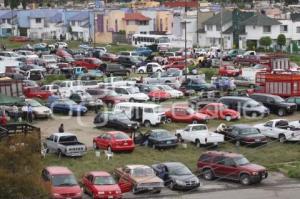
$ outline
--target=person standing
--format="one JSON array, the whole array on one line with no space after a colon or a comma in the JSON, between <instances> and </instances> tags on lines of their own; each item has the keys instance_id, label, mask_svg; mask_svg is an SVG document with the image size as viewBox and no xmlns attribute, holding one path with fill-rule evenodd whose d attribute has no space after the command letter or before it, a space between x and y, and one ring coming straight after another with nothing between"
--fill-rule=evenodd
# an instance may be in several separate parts
<instances>
[{"instance_id":1,"label":"person standing","mask_svg":"<svg viewBox=\"0 0 300 199\"><path fill-rule=\"evenodd\" d=\"M19 117L19 113L18 108L16 105L13 105L12 109L14 120L14 122L17 122Z\"/></svg>"},{"instance_id":2,"label":"person standing","mask_svg":"<svg viewBox=\"0 0 300 199\"><path fill-rule=\"evenodd\" d=\"M61 124L58 130L60 134L61 133L64 133L64 124Z\"/></svg>"},{"instance_id":3,"label":"person standing","mask_svg":"<svg viewBox=\"0 0 300 199\"><path fill-rule=\"evenodd\" d=\"M32 123L33 121L33 113L32 106L29 104L28 103L27 110L27 119L29 123Z\"/></svg>"}]
</instances>

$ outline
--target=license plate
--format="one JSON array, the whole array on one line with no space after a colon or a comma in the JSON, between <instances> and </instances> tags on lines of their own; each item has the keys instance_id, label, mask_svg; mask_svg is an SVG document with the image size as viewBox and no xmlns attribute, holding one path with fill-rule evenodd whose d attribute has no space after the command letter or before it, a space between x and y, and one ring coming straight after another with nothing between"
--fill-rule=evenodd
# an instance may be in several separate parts
<instances>
[{"instance_id":1,"label":"license plate","mask_svg":"<svg viewBox=\"0 0 300 199\"><path fill-rule=\"evenodd\" d=\"M67 197L69 198L65 198L68 199L73 199L71 198Z\"/></svg>"},{"instance_id":2,"label":"license plate","mask_svg":"<svg viewBox=\"0 0 300 199\"><path fill-rule=\"evenodd\" d=\"M128 143L124 143L124 145L128 145Z\"/></svg>"},{"instance_id":3,"label":"license plate","mask_svg":"<svg viewBox=\"0 0 300 199\"><path fill-rule=\"evenodd\" d=\"M167 144L171 144L171 141L167 141Z\"/></svg>"},{"instance_id":4,"label":"license plate","mask_svg":"<svg viewBox=\"0 0 300 199\"><path fill-rule=\"evenodd\" d=\"M113 199L113 196L108 196L108 199Z\"/></svg>"},{"instance_id":5,"label":"license plate","mask_svg":"<svg viewBox=\"0 0 300 199\"><path fill-rule=\"evenodd\" d=\"M217 146L218 144L218 142L214 142L214 145Z\"/></svg>"},{"instance_id":6,"label":"license plate","mask_svg":"<svg viewBox=\"0 0 300 199\"><path fill-rule=\"evenodd\" d=\"M255 139L256 142L260 142L260 139Z\"/></svg>"}]
</instances>

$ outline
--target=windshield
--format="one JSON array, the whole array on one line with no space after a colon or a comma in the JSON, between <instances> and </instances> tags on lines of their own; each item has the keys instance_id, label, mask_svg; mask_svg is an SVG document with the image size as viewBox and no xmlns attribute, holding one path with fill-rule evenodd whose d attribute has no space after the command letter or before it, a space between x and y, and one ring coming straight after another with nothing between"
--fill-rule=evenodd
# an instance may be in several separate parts
<instances>
[{"instance_id":1,"label":"windshield","mask_svg":"<svg viewBox=\"0 0 300 199\"><path fill-rule=\"evenodd\" d=\"M27 101L28 103L29 104L33 107L38 107L42 106L38 101L34 100L29 100Z\"/></svg>"},{"instance_id":2,"label":"windshield","mask_svg":"<svg viewBox=\"0 0 300 199\"><path fill-rule=\"evenodd\" d=\"M191 81L198 84L202 84L206 83L205 80L201 79L194 79Z\"/></svg>"},{"instance_id":3,"label":"windshield","mask_svg":"<svg viewBox=\"0 0 300 199\"><path fill-rule=\"evenodd\" d=\"M76 136L62 136L61 138L60 136L59 143L72 142L77 142L77 140Z\"/></svg>"},{"instance_id":4,"label":"windshield","mask_svg":"<svg viewBox=\"0 0 300 199\"><path fill-rule=\"evenodd\" d=\"M171 167L168 167L169 173L169 175L190 175L192 174L190 170L186 167L182 165L175 165Z\"/></svg>"},{"instance_id":5,"label":"windshield","mask_svg":"<svg viewBox=\"0 0 300 199\"><path fill-rule=\"evenodd\" d=\"M154 173L152 169L150 168L137 168L133 169L132 177L133 176L139 177L150 176L154 176Z\"/></svg>"},{"instance_id":6,"label":"windshield","mask_svg":"<svg viewBox=\"0 0 300 199\"><path fill-rule=\"evenodd\" d=\"M69 105L77 105L74 101L70 100L65 100L65 103Z\"/></svg>"},{"instance_id":7,"label":"windshield","mask_svg":"<svg viewBox=\"0 0 300 199\"><path fill-rule=\"evenodd\" d=\"M129 120L129 119L127 115L123 113L120 113L116 115L116 119L117 118L121 120Z\"/></svg>"},{"instance_id":8,"label":"windshield","mask_svg":"<svg viewBox=\"0 0 300 199\"><path fill-rule=\"evenodd\" d=\"M192 114L196 113L195 112L192 108L188 108L186 109L187 113Z\"/></svg>"},{"instance_id":9,"label":"windshield","mask_svg":"<svg viewBox=\"0 0 300 199\"><path fill-rule=\"evenodd\" d=\"M247 160L245 157L241 156L242 157L237 157L233 158L233 159L236 164L236 165L240 166L249 164L248 158Z\"/></svg>"},{"instance_id":10,"label":"windshield","mask_svg":"<svg viewBox=\"0 0 300 199\"><path fill-rule=\"evenodd\" d=\"M249 135L257 134L261 133L257 130L259 129L253 128L243 128L245 129L241 129L240 132L241 135Z\"/></svg>"},{"instance_id":11,"label":"windshield","mask_svg":"<svg viewBox=\"0 0 300 199\"><path fill-rule=\"evenodd\" d=\"M59 186L74 186L78 184L74 176L70 174L66 175L54 175L51 177L52 185L56 187Z\"/></svg>"},{"instance_id":12,"label":"windshield","mask_svg":"<svg viewBox=\"0 0 300 199\"><path fill-rule=\"evenodd\" d=\"M114 181L113 177L109 176L97 176L96 178L95 176L94 183L96 185L112 185L116 184L115 179Z\"/></svg>"},{"instance_id":13,"label":"windshield","mask_svg":"<svg viewBox=\"0 0 300 199\"><path fill-rule=\"evenodd\" d=\"M153 109L154 113L162 113L163 111L161 107L159 106L154 108Z\"/></svg>"},{"instance_id":14,"label":"windshield","mask_svg":"<svg viewBox=\"0 0 300 199\"><path fill-rule=\"evenodd\" d=\"M162 37L157 40L159 44L160 43L170 43L170 39L167 37Z\"/></svg>"},{"instance_id":15,"label":"windshield","mask_svg":"<svg viewBox=\"0 0 300 199\"><path fill-rule=\"evenodd\" d=\"M114 97L119 95L114 91L111 91L107 92L108 97L109 96L111 96Z\"/></svg>"},{"instance_id":16,"label":"windshield","mask_svg":"<svg viewBox=\"0 0 300 199\"><path fill-rule=\"evenodd\" d=\"M115 139L118 140L125 140L129 139L129 136L126 134L122 133L118 133L115 135Z\"/></svg>"},{"instance_id":17,"label":"windshield","mask_svg":"<svg viewBox=\"0 0 300 199\"><path fill-rule=\"evenodd\" d=\"M131 94L139 93L139 89L136 87L129 87L131 88L127 88L127 91Z\"/></svg>"},{"instance_id":18,"label":"windshield","mask_svg":"<svg viewBox=\"0 0 300 199\"><path fill-rule=\"evenodd\" d=\"M193 127L193 131L200 131L207 130L207 127L204 125L197 125L199 126L195 126Z\"/></svg>"},{"instance_id":19,"label":"windshield","mask_svg":"<svg viewBox=\"0 0 300 199\"><path fill-rule=\"evenodd\" d=\"M170 86L166 85L161 85L160 87L164 90L170 90L168 91L173 90Z\"/></svg>"},{"instance_id":20,"label":"windshield","mask_svg":"<svg viewBox=\"0 0 300 199\"><path fill-rule=\"evenodd\" d=\"M285 100L279 96L274 96L274 100L277 102L284 102Z\"/></svg>"}]
</instances>

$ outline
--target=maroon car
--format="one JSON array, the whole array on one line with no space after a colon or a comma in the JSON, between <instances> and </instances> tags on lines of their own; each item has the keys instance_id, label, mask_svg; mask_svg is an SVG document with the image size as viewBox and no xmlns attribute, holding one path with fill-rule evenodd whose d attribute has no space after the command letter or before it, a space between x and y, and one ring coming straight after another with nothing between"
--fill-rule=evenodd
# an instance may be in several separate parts
<instances>
[{"instance_id":1,"label":"maroon car","mask_svg":"<svg viewBox=\"0 0 300 199\"><path fill-rule=\"evenodd\" d=\"M107 89L87 89L86 92L87 92L95 98L100 99L109 107L111 107L116 104L121 102L125 102L128 101L124 98L123 98L118 94L115 91Z\"/></svg>"},{"instance_id":2,"label":"maroon car","mask_svg":"<svg viewBox=\"0 0 300 199\"><path fill-rule=\"evenodd\" d=\"M246 185L257 183L260 183L262 180L267 178L268 173L265 167L255 164L251 163L242 155L228 152L214 151L207 151L201 155L198 161L197 166L198 170L206 180L212 180L216 177L232 180L239 181L241 184Z\"/></svg>"},{"instance_id":3,"label":"maroon car","mask_svg":"<svg viewBox=\"0 0 300 199\"><path fill-rule=\"evenodd\" d=\"M252 65L259 64L260 62L260 57L256 55L246 55L244 56L240 56L236 57L233 61L233 64L238 65Z\"/></svg>"},{"instance_id":4,"label":"maroon car","mask_svg":"<svg viewBox=\"0 0 300 199\"><path fill-rule=\"evenodd\" d=\"M106 53L102 55L101 54L100 58L102 61L117 62L118 58L118 56L114 54L110 53Z\"/></svg>"}]
</instances>

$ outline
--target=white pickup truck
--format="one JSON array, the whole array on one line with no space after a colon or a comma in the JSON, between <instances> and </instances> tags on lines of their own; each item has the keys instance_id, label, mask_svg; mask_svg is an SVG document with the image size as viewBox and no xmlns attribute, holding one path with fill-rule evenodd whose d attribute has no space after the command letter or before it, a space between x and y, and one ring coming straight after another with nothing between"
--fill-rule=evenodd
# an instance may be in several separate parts
<instances>
[{"instance_id":1,"label":"white pickup truck","mask_svg":"<svg viewBox=\"0 0 300 199\"><path fill-rule=\"evenodd\" d=\"M180 130L177 130L175 134L178 138L178 139L195 143L197 147L200 147L200 145L204 145L211 144L218 145L218 143L220 143L224 142L224 135L208 131L208 127L204 124L191 124Z\"/></svg>"},{"instance_id":2,"label":"white pickup truck","mask_svg":"<svg viewBox=\"0 0 300 199\"><path fill-rule=\"evenodd\" d=\"M300 141L300 128L297 128L290 123L286 120L282 119L273 119L275 120L271 120L265 123L255 125L254 127L258 128L261 132L263 134L268 137L272 138L279 139L280 142L289 141Z\"/></svg>"}]
</instances>

